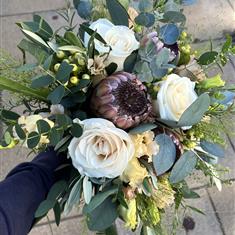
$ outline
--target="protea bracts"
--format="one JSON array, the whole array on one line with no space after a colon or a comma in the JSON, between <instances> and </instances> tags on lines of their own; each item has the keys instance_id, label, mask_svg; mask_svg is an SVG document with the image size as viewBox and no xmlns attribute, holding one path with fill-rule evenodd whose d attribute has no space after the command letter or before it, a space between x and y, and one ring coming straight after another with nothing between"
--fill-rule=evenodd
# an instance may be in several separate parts
<instances>
[{"instance_id":1,"label":"protea bracts","mask_svg":"<svg viewBox=\"0 0 235 235\"><path fill-rule=\"evenodd\" d=\"M146 121L152 111L152 107L150 97L147 93L147 90L140 80L137 79L136 75L124 72L118 72L108 77L101 81L95 89L91 99L91 109L95 112L96 116L108 119L114 123L117 126L123 129L127 129L131 127L136 126L140 123Z\"/></svg>"}]
</instances>

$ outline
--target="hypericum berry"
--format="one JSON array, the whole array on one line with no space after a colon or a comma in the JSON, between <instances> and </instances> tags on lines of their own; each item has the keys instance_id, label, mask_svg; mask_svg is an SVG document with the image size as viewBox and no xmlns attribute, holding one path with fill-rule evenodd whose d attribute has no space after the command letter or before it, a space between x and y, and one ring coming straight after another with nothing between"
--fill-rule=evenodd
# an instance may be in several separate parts
<instances>
[{"instance_id":1,"label":"hypericum berry","mask_svg":"<svg viewBox=\"0 0 235 235\"><path fill-rule=\"evenodd\" d=\"M59 59L63 59L65 57L65 53L62 51L58 51L56 54L57 58Z\"/></svg>"},{"instance_id":2,"label":"hypericum berry","mask_svg":"<svg viewBox=\"0 0 235 235\"><path fill-rule=\"evenodd\" d=\"M79 70L78 66L75 64L71 64L73 67L72 71L73 73L77 73Z\"/></svg>"},{"instance_id":3,"label":"hypericum berry","mask_svg":"<svg viewBox=\"0 0 235 235\"><path fill-rule=\"evenodd\" d=\"M61 64L59 63L58 63L54 65L54 71L57 72L58 71Z\"/></svg>"},{"instance_id":4,"label":"hypericum berry","mask_svg":"<svg viewBox=\"0 0 235 235\"><path fill-rule=\"evenodd\" d=\"M70 79L70 83L73 85L77 85L79 82L79 81L78 77L74 76L73 75Z\"/></svg>"},{"instance_id":5,"label":"hypericum berry","mask_svg":"<svg viewBox=\"0 0 235 235\"><path fill-rule=\"evenodd\" d=\"M83 74L82 77L82 79L87 80L91 79L90 78L90 75L87 74Z\"/></svg>"}]
</instances>

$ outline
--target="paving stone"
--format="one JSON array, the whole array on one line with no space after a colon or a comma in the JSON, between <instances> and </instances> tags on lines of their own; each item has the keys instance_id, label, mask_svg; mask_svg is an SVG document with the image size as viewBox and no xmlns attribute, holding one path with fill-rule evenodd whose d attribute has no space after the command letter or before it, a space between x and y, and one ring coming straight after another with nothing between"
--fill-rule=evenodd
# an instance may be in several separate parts
<instances>
[{"instance_id":1,"label":"paving stone","mask_svg":"<svg viewBox=\"0 0 235 235\"><path fill-rule=\"evenodd\" d=\"M0 16L9 15L14 15L28 13L44 11L52 10L56 9L60 9L64 7L65 7L65 0L48 1L48 0L35 1L29 0L0 0L1 11L0 12Z\"/></svg>"},{"instance_id":2,"label":"paving stone","mask_svg":"<svg viewBox=\"0 0 235 235\"><path fill-rule=\"evenodd\" d=\"M235 4L233 0L231 0L232 6L225 0L218 0L214 1L208 0L198 0L196 5L189 6L185 7L185 13L187 17L187 21L188 31L192 34L194 38L201 40L209 40L210 38L214 38L223 37L225 32L233 32L235 28ZM231 9L233 5L234 9Z\"/></svg>"},{"instance_id":3,"label":"paving stone","mask_svg":"<svg viewBox=\"0 0 235 235\"><path fill-rule=\"evenodd\" d=\"M207 216L202 215L191 210L185 214L187 215L185 216L191 216L194 220L196 225L194 230L188 233L190 235L197 235L201 234L212 235L222 235L221 231L220 226L216 218L214 211L207 193L205 189L201 189L196 192L202 197L198 199L187 200L187 204L193 207L195 207L203 211L206 215Z\"/></svg>"},{"instance_id":4,"label":"paving stone","mask_svg":"<svg viewBox=\"0 0 235 235\"><path fill-rule=\"evenodd\" d=\"M212 199L219 217L223 226L226 235L235 235L235 202L234 198L235 192L235 188L233 184L232 186L230 186L224 187L222 192L218 192L215 188L208 189L208 191Z\"/></svg>"},{"instance_id":5,"label":"paving stone","mask_svg":"<svg viewBox=\"0 0 235 235\"><path fill-rule=\"evenodd\" d=\"M63 221L62 222L58 228L56 225L57 224L52 224L53 234L56 235L91 235L95 235L95 234L87 230L85 219L83 217L81 218L71 219Z\"/></svg>"},{"instance_id":6,"label":"paving stone","mask_svg":"<svg viewBox=\"0 0 235 235\"><path fill-rule=\"evenodd\" d=\"M46 225L42 226L33 228L29 234L27 235L40 235L38 234L43 235L53 235L51 232L49 225ZM69 233L68 235L70 235Z\"/></svg>"}]
</instances>

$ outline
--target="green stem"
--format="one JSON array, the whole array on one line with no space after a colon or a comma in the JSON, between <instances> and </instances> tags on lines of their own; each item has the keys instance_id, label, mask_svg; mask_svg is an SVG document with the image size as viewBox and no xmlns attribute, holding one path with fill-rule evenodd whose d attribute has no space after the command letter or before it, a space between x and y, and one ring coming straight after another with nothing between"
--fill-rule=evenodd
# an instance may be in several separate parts
<instances>
[{"instance_id":1,"label":"green stem","mask_svg":"<svg viewBox=\"0 0 235 235\"><path fill-rule=\"evenodd\" d=\"M5 77L0 77L0 90L7 90L12 92L17 93L30 97L41 100L42 101L48 102L47 97L48 96L48 92L44 90L39 90L33 89L24 85L20 84L20 83L13 80L4 78Z\"/></svg>"}]
</instances>

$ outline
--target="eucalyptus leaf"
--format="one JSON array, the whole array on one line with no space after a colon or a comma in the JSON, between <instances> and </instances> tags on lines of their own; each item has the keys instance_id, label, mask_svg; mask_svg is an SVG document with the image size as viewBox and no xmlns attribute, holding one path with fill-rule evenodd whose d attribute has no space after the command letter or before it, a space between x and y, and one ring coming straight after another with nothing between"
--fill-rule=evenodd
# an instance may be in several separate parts
<instances>
[{"instance_id":1,"label":"eucalyptus leaf","mask_svg":"<svg viewBox=\"0 0 235 235\"><path fill-rule=\"evenodd\" d=\"M196 154L192 151L187 151L181 156L174 166L171 172L170 177L169 179L171 183L177 183L183 180L194 170L197 163L197 158Z\"/></svg>"},{"instance_id":2,"label":"eucalyptus leaf","mask_svg":"<svg viewBox=\"0 0 235 235\"><path fill-rule=\"evenodd\" d=\"M151 12L153 9L153 0L140 0L139 3L138 7L141 13L142 12Z\"/></svg>"},{"instance_id":3,"label":"eucalyptus leaf","mask_svg":"<svg viewBox=\"0 0 235 235\"><path fill-rule=\"evenodd\" d=\"M125 60L124 63L124 71L128 72L132 72L134 68L135 64L137 60L138 55L137 51L132 52Z\"/></svg>"},{"instance_id":4,"label":"eucalyptus leaf","mask_svg":"<svg viewBox=\"0 0 235 235\"><path fill-rule=\"evenodd\" d=\"M44 62L48 57L49 56L48 52L44 49L38 46L36 43L28 41L29 40L23 39L18 45L19 48L24 51L29 53L36 58L39 64L45 63Z\"/></svg>"},{"instance_id":5,"label":"eucalyptus leaf","mask_svg":"<svg viewBox=\"0 0 235 235\"><path fill-rule=\"evenodd\" d=\"M1 110L0 114L1 118L8 120L17 121L20 116L20 115L12 111L4 109L1 109Z\"/></svg>"},{"instance_id":6,"label":"eucalyptus leaf","mask_svg":"<svg viewBox=\"0 0 235 235\"><path fill-rule=\"evenodd\" d=\"M51 128L47 121L46 121L42 119L40 121L39 119L36 123L37 125L37 129L39 133L39 134L43 134L48 133Z\"/></svg>"},{"instance_id":7,"label":"eucalyptus leaf","mask_svg":"<svg viewBox=\"0 0 235 235\"><path fill-rule=\"evenodd\" d=\"M82 133L83 133L83 129L82 129L81 125L80 125L77 123L73 123L71 128L70 131L72 135L73 136L77 138L81 137Z\"/></svg>"},{"instance_id":8,"label":"eucalyptus leaf","mask_svg":"<svg viewBox=\"0 0 235 235\"><path fill-rule=\"evenodd\" d=\"M64 83L65 83L69 80L71 72L72 72L73 68L73 66L72 66L66 62L64 60L60 65L57 73L56 74L56 79Z\"/></svg>"},{"instance_id":9,"label":"eucalyptus leaf","mask_svg":"<svg viewBox=\"0 0 235 235\"><path fill-rule=\"evenodd\" d=\"M112 201L112 197L108 197L92 211L92 213L87 214L87 223L89 230L94 231L103 231L110 227L118 217L117 207L116 203Z\"/></svg>"},{"instance_id":10,"label":"eucalyptus leaf","mask_svg":"<svg viewBox=\"0 0 235 235\"><path fill-rule=\"evenodd\" d=\"M26 138L26 135L24 131L19 124L16 124L15 126L15 130L18 137L23 140Z\"/></svg>"},{"instance_id":11,"label":"eucalyptus leaf","mask_svg":"<svg viewBox=\"0 0 235 235\"><path fill-rule=\"evenodd\" d=\"M106 5L111 17L114 24L117 25L123 25L128 27L129 25L129 18L128 14L126 10L118 0L106 0Z\"/></svg>"},{"instance_id":12,"label":"eucalyptus leaf","mask_svg":"<svg viewBox=\"0 0 235 235\"><path fill-rule=\"evenodd\" d=\"M185 15L178 11L168 11L164 13L163 17L164 21L168 22L175 23L185 22L186 20L186 19Z\"/></svg>"},{"instance_id":13,"label":"eucalyptus leaf","mask_svg":"<svg viewBox=\"0 0 235 235\"><path fill-rule=\"evenodd\" d=\"M170 23L165 25L160 28L160 38L162 38L165 44L170 45L172 45L176 43L180 35L180 31L178 27L177 26L177 25Z\"/></svg>"},{"instance_id":14,"label":"eucalyptus leaf","mask_svg":"<svg viewBox=\"0 0 235 235\"><path fill-rule=\"evenodd\" d=\"M59 104L63 97L65 93L65 89L64 86L58 86L57 88L48 95L48 100L50 100L52 104Z\"/></svg>"},{"instance_id":15,"label":"eucalyptus leaf","mask_svg":"<svg viewBox=\"0 0 235 235\"><path fill-rule=\"evenodd\" d=\"M135 19L136 24L141 25L146 27L150 27L154 25L155 21L155 17L154 14L150 13L140 13Z\"/></svg>"},{"instance_id":16,"label":"eucalyptus leaf","mask_svg":"<svg viewBox=\"0 0 235 235\"><path fill-rule=\"evenodd\" d=\"M45 200L41 202L35 213L35 218L39 218L46 215L49 211L50 210L54 207L55 202L50 200Z\"/></svg>"},{"instance_id":17,"label":"eucalyptus leaf","mask_svg":"<svg viewBox=\"0 0 235 235\"><path fill-rule=\"evenodd\" d=\"M80 201L81 196L82 192L82 182L83 178L81 177L73 187L71 191L68 199L65 205L64 210L65 215L68 215L71 210L72 210L73 206L79 203Z\"/></svg>"},{"instance_id":18,"label":"eucalyptus leaf","mask_svg":"<svg viewBox=\"0 0 235 235\"><path fill-rule=\"evenodd\" d=\"M34 88L39 88L46 87L50 85L54 82L54 79L49 75L42 75L44 76L36 77L36 78L32 80L31 87Z\"/></svg>"},{"instance_id":19,"label":"eucalyptus leaf","mask_svg":"<svg viewBox=\"0 0 235 235\"><path fill-rule=\"evenodd\" d=\"M92 6L92 1L90 0L73 0L73 2L74 6L77 11L78 15L82 18L86 20L89 20L91 18Z\"/></svg>"},{"instance_id":20,"label":"eucalyptus leaf","mask_svg":"<svg viewBox=\"0 0 235 235\"><path fill-rule=\"evenodd\" d=\"M201 140L200 145L203 150L212 155L218 157L223 158L225 155L225 151L223 147L218 144L213 143L205 140Z\"/></svg>"},{"instance_id":21,"label":"eucalyptus leaf","mask_svg":"<svg viewBox=\"0 0 235 235\"><path fill-rule=\"evenodd\" d=\"M175 162L176 158L176 149L175 145L172 140L168 135L164 134L161 134L156 136L155 140L159 146L159 153L158 151L157 155L153 156L153 162L155 170L157 174L157 175L161 175L167 171L172 167Z\"/></svg>"},{"instance_id":22,"label":"eucalyptus leaf","mask_svg":"<svg viewBox=\"0 0 235 235\"><path fill-rule=\"evenodd\" d=\"M195 124L200 122L203 117L204 113L208 111L210 104L210 98L208 94L207 93L203 93L203 94L199 96L197 100L183 113L178 123L178 126L183 127L187 126L191 126Z\"/></svg>"},{"instance_id":23,"label":"eucalyptus leaf","mask_svg":"<svg viewBox=\"0 0 235 235\"><path fill-rule=\"evenodd\" d=\"M36 132L33 132L29 133L29 134L27 138L27 144L28 148L32 149L34 148L39 144L40 140L40 134Z\"/></svg>"},{"instance_id":24,"label":"eucalyptus leaf","mask_svg":"<svg viewBox=\"0 0 235 235\"><path fill-rule=\"evenodd\" d=\"M96 206L97 207L104 202L104 200L108 198L108 197L112 195L117 194L118 190L118 188L116 187L112 187L114 188L111 188L105 191L101 192L100 192L93 197L89 204L84 206L83 211L84 214L86 214L90 213L95 210Z\"/></svg>"},{"instance_id":25,"label":"eucalyptus leaf","mask_svg":"<svg viewBox=\"0 0 235 235\"><path fill-rule=\"evenodd\" d=\"M132 135L137 134L144 133L144 132L152 130L158 127L156 126L158 125L151 123L147 123L143 124L138 125L140 126L135 127L129 131L129 134L134 134Z\"/></svg>"},{"instance_id":26,"label":"eucalyptus leaf","mask_svg":"<svg viewBox=\"0 0 235 235\"><path fill-rule=\"evenodd\" d=\"M63 131L61 130L59 130L55 127L53 127L50 131L49 135L50 145L55 146L57 145L60 140L61 140L63 135Z\"/></svg>"},{"instance_id":27,"label":"eucalyptus leaf","mask_svg":"<svg viewBox=\"0 0 235 235\"><path fill-rule=\"evenodd\" d=\"M51 188L47 196L47 200L56 201L59 197L65 190L67 186L67 184L65 180L61 180L57 182L56 182Z\"/></svg>"}]
</instances>

